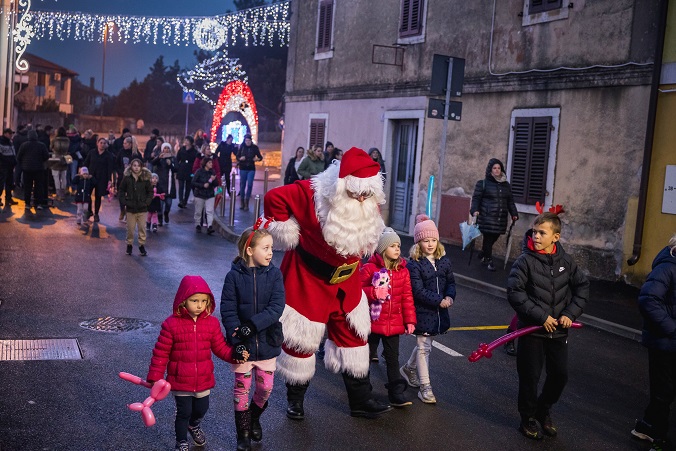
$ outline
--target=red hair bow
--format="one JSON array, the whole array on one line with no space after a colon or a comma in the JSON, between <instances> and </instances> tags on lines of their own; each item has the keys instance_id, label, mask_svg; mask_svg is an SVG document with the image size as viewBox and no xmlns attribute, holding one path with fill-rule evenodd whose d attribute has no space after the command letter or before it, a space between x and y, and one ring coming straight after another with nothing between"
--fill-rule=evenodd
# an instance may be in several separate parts
<instances>
[{"instance_id":1,"label":"red hair bow","mask_svg":"<svg viewBox=\"0 0 676 451\"><path fill-rule=\"evenodd\" d=\"M549 212L553 213L556 215L558 215L565 212L563 206L558 204L549 208ZM544 204L542 204L538 201L537 203L536 201L535 207L539 214L542 214L544 211Z\"/></svg>"}]
</instances>

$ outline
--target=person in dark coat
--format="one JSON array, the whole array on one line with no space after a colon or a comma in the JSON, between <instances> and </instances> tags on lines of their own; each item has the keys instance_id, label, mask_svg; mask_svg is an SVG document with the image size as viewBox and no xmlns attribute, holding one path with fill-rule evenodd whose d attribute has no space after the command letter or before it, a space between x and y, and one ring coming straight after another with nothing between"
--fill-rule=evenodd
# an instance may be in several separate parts
<instances>
[{"instance_id":1,"label":"person in dark coat","mask_svg":"<svg viewBox=\"0 0 676 451\"><path fill-rule=\"evenodd\" d=\"M449 308L453 305L456 295L456 287L450 259L446 255L444 247L439 241L439 232L434 222L425 215L417 215L414 230L414 244L410 252L409 270L417 322L414 333L416 337L416 346L406 364L399 370L410 386L419 386L418 398L425 403L432 404L437 402L432 390L429 373L429 359L434 335L445 334L450 326Z\"/></svg>"},{"instance_id":2,"label":"person in dark coat","mask_svg":"<svg viewBox=\"0 0 676 451\"><path fill-rule=\"evenodd\" d=\"M176 157L177 163L177 178L179 182L178 193L179 208L186 208L189 197L192 184L191 179L192 181L193 171L192 173L193 164L198 153L194 146L194 138L191 136L185 136L183 143L183 147L180 148Z\"/></svg>"},{"instance_id":3,"label":"person in dark coat","mask_svg":"<svg viewBox=\"0 0 676 451\"><path fill-rule=\"evenodd\" d=\"M486 168L484 180L477 180L471 202L470 214L477 218L477 224L483 236L482 250L479 257L489 271L496 271L492 258L492 247L502 233L506 233L508 214L514 222L518 220L518 212L512 196L511 187L507 180L503 163L496 158L491 158Z\"/></svg>"},{"instance_id":4,"label":"person in dark coat","mask_svg":"<svg viewBox=\"0 0 676 451\"><path fill-rule=\"evenodd\" d=\"M18 150L24 142L28 141L27 133L30 128L30 125L19 125L17 128L17 132L13 135L12 141L15 151L18 152ZM14 178L13 185L21 187L23 182L22 181L22 170L20 165L16 164L14 171Z\"/></svg>"},{"instance_id":5,"label":"person in dark coat","mask_svg":"<svg viewBox=\"0 0 676 451\"><path fill-rule=\"evenodd\" d=\"M288 163L285 172L284 181L284 185L287 185L293 183L298 180L300 180L300 176L298 175L297 171L303 158L305 154L304 148L302 146L297 148L294 157L291 158Z\"/></svg>"},{"instance_id":6,"label":"person in dark coat","mask_svg":"<svg viewBox=\"0 0 676 451\"><path fill-rule=\"evenodd\" d=\"M13 179L13 174L16 163L16 152L11 139L14 133L14 131L10 128L5 128L2 135L0 138L0 197L4 193L4 207L5 211L11 211L11 205L18 203L12 199Z\"/></svg>"},{"instance_id":7,"label":"person in dark coat","mask_svg":"<svg viewBox=\"0 0 676 451\"><path fill-rule=\"evenodd\" d=\"M161 146L160 155L153 161L153 165L156 166L159 179L158 183L165 192L165 197L162 201L162 209L163 214L158 219L159 224L165 223L169 224L169 215L173 201L177 196L175 179L176 169L176 159L173 155L171 144L164 142Z\"/></svg>"},{"instance_id":8,"label":"person in dark coat","mask_svg":"<svg viewBox=\"0 0 676 451\"><path fill-rule=\"evenodd\" d=\"M36 210L42 210L48 202L44 195L45 171L45 164L49 157L49 152L46 146L38 140L38 136L35 130L30 130L27 135L29 140L24 142L19 149L17 156L17 160L23 171L24 183L24 192L25 208L30 211L31 205L31 199L34 194L35 197L35 206Z\"/></svg>"},{"instance_id":9,"label":"person in dark coat","mask_svg":"<svg viewBox=\"0 0 676 451\"><path fill-rule=\"evenodd\" d=\"M127 245L126 254L131 256L135 230L138 229L138 237L139 251L142 257L148 255L145 249L146 235L146 230L143 225L146 220L148 208L152 201L154 195L151 183L151 174L149 170L144 167L141 158L136 158L131 161L129 166L124 173L124 177L120 185L118 196L122 205L127 213L127 228L126 241Z\"/></svg>"},{"instance_id":10,"label":"person in dark coat","mask_svg":"<svg viewBox=\"0 0 676 451\"><path fill-rule=\"evenodd\" d=\"M233 135L228 135L225 141L221 142L217 148L215 153L219 163L221 174L225 176L226 189L229 194L230 192L231 186L231 181L230 179L233 166L232 161L232 157L237 155L237 147L233 142Z\"/></svg>"},{"instance_id":11,"label":"person in dark coat","mask_svg":"<svg viewBox=\"0 0 676 451\"><path fill-rule=\"evenodd\" d=\"M91 198L92 192L97 180L90 175L87 167L85 165L79 169L79 173L73 180L73 184L76 189L74 196L74 201L77 207L76 214L76 223L80 225L86 222L84 207L86 207L89 212L91 209Z\"/></svg>"},{"instance_id":12,"label":"person in dark coat","mask_svg":"<svg viewBox=\"0 0 676 451\"><path fill-rule=\"evenodd\" d=\"M237 155L237 158L240 171L240 196L241 200L240 209L244 210L248 210L249 206L249 198L250 200L256 168L254 163L264 160L257 145L253 143L251 134L246 134Z\"/></svg>"},{"instance_id":13,"label":"person in dark coat","mask_svg":"<svg viewBox=\"0 0 676 451\"><path fill-rule=\"evenodd\" d=\"M160 131L156 128L151 131L150 137L146 144L143 154L143 160L147 168L152 171L152 167L148 167L148 163L152 164L152 154L157 144L157 139L160 135Z\"/></svg>"},{"instance_id":14,"label":"person in dark coat","mask_svg":"<svg viewBox=\"0 0 676 451\"><path fill-rule=\"evenodd\" d=\"M114 156L118 156L117 155L123 148L124 139L131 136L130 130L127 128L123 128L120 137L114 140L114 142L112 146L109 150Z\"/></svg>"},{"instance_id":15,"label":"person in dark coat","mask_svg":"<svg viewBox=\"0 0 676 451\"><path fill-rule=\"evenodd\" d=\"M544 212L534 220L533 228L526 233L526 248L514 263L507 281L508 301L518 316L518 328L533 326L543 326L540 330L519 338L517 350L517 370L519 378L518 409L521 417L520 432L528 438L539 440L543 435L556 436L557 432L550 415L550 409L559 399L568 380L568 328L582 314L589 296L589 281L570 255L565 252L559 241L562 223L556 213ZM543 367L546 367L546 376L542 391L538 397L538 386Z\"/></svg>"},{"instance_id":16,"label":"person in dark coat","mask_svg":"<svg viewBox=\"0 0 676 451\"><path fill-rule=\"evenodd\" d=\"M114 171L114 160L113 155L107 150L108 144L106 138L100 138L97 142L97 151L90 151L83 165L88 167L89 173L97 180L93 190L94 202L94 212L90 210L87 214L87 218L94 214L94 222L99 222L99 213L101 205L101 201L102 197L108 194L108 185Z\"/></svg>"},{"instance_id":17,"label":"person in dark coat","mask_svg":"<svg viewBox=\"0 0 676 451\"><path fill-rule=\"evenodd\" d=\"M642 343L648 350L650 398L643 418L637 421L635 427L631 432L636 437L661 445L660 449L670 449L665 447L668 431L670 426L669 419L671 405L676 395L676 234L671 237L667 246L660 251L652 263L652 270L641 288L638 301L638 306L644 321L642 333Z\"/></svg>"},{"instance_id":18,"label":"person in dark coat","mask_svg":"<svg viewBox=\"0 0 676 451\"><path fill-rule=\"evenodd\" d=\"M271 263L273 240L269 232L263 227L245 229L238 242L239 254L232 263L231 269L225 277L221 298L220 311L228 342L235 348L239 345L245 345L249 353L249 359L246 363L236 364L232 367L235 376L234 397L235 418L239 450L250 449L250 440L258 441L262 440L262 430L259 419L266 407L273 387L276 358L280 355L283 338L282 326L280 319L285 306L285 290L281 271ZM249 403L249 395L252 380L256 381L253 399Z\"/></svg>"}]
</instances>

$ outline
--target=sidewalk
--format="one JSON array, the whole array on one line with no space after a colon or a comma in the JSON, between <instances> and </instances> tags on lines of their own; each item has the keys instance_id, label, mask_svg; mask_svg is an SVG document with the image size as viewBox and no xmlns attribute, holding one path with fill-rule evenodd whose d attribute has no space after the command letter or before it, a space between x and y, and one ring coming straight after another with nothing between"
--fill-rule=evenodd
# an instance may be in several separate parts
<instances>
[{"instance_id":1,"label":"sidewalk","mask_svg":"<svg viewBox=\"0 0 676 451\"><path fill-rule=\"evenodd\" d=\"M612 282L592 280L590 287L590 297L584 313L580 319L584 324L634 340L640 340L642 324L642 320L637 307L639 288L620 282ZM452 261L457 283L464 286L506 298L506 284L511 264L504 269L504 260L495 259L496 272L489 272L478 260L478 248L474 253L471 264L469 264L469 250L463 251L460 246L444 243L448 255ZM235 243L243 231L255 223L254 204L254 195L261 194L261 215L263 208L262 204L263 192L263 171L257 170L253 188L249 211L239 210L239 199L236 199L234 227L228 226L230 198L226 198L226 206L225 217L220 216L220 204L214 221L214 227L222 236ZM413 241L412 237L402 235L402 255L407 256ZM268 189L281 185L283 181L281 179L269 180Z\"/></svg>"}]
</instances>

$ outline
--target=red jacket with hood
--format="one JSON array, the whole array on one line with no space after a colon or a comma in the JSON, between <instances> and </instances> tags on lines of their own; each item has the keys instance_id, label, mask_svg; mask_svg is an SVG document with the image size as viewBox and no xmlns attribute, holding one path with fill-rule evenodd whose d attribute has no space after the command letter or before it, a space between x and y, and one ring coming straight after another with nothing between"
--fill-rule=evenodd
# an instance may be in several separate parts
<instances>
[{"instance_id":1,"label":"red jacket with hood","mask_svg":"<svg viewBox=\"0 0 676 451\"><path fill-rule=\"evenodd\" d=\"M173 303L173 314L163 322L158 340L153 351L148 374L146 379L151 382L164 378L166 369L166 380L172 385L172 390L194 392L207 390L215 387L214 366L212 359L212 352L219 358L232 363L232 347L226 343L218 319L212 316L215 305L214 297L206 281L201 276L185 276L182 280ZM207 294L211 299L209 307L194 321L184 307L178 307L184 300L197 293Z\"/></svg>"},{"instance_id":2,"label":"red jacket with hood","mask_svg":"<svg viewBox=\"0 0 676 451\"><path fill-rule=\"evenodd\" d=\"M371 323L371 332L386 336L401 335L405 333L405 324L416 324L416 314L412 292L409 272L406 267L406 259L402 259L397 271L388 270L390 278L390 299L384 302L379 318ZM375 299L373 291L372 278L374 273L385 267L383 257L376 253L371 256L368 262L361 267L360 272L362 286L370 305Z\"/></svg>"}]
</instances>

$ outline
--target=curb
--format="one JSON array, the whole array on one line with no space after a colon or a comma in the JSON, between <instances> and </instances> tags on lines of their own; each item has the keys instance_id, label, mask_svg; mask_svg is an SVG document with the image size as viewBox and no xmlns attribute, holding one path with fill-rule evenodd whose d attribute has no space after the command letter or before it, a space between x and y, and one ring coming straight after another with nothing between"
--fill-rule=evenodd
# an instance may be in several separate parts
<instances>
[{"instance_id":1,"label":"curb","mask_svg":"<svg viewBox=\"0 0 676 451\"><path fill-rule=\"evenodd\" d=\"M584 314L579 319L585 325L629 339L633 341L641 341L641 331L596 317ZM498 297L507 298L507 289L476 279L456 273L455 276L456 282L460 285ZM236 243L240 236L222 221L224 220L218 216L214 216L213 227L219 234L229 241Z\"/></svg>"}]
</instances>

